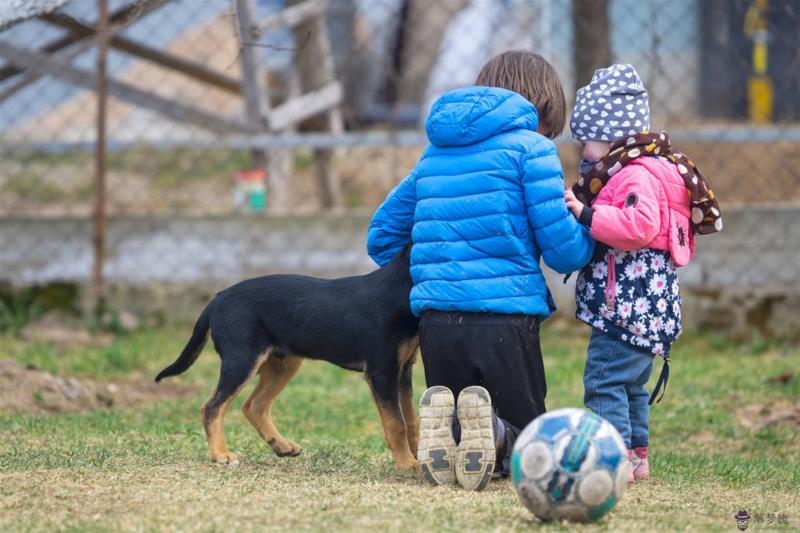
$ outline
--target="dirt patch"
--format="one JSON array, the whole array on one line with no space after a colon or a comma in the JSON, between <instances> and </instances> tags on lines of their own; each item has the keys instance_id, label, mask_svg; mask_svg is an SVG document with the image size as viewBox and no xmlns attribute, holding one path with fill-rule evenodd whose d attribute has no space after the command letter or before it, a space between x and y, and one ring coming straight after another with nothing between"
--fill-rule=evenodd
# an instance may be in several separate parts
<instances>
[{"instance_id":1,"label":"dirt patch","mask_svg":"<svg viewBox=\"0 0 800 533\"><path fill-rule=\"evenodd\" d=\"M157 400L167 397L181 397L189 395L194 389L176 384L157 384L147 381L121 380L110 382L100 382L88 379L70 377L66 378L60 377L33 367L26 367L13 360L1 360L0 365L0 411L30 412L39 414L73 412L102 408L119 408Z\"/></svg>"},{"instance_id":2,"label":"dirt patch","mask_svg":"<svg viewBox=\"0 0 800 533\"><path fill-rule=\"evenodd\" d=\"M777 425L785 425L800 429L800 402L783 400L777 402L753 404L742 407L736 410L737 417L742 425L751 430L758 431L766 427Z\"/></svg>"},{"instance_id":3,"label":"dirt patch","mask_svg":"<svg viewBox=\"0 0 800 533\"><path fill-rule=\"evenodd\" d=\"M691 435L688 439L689 442L694 445L708 445L713 443L717 440L717 436L713 432L708 430L705 430L698 433Z\"/></svg>"},{"instance_id":4,"label":"dirt patch","mask_svg":"<svg viewBox=\"0 0 800 533\"><path fill-rule=\"evenodd\" d=\"M23 340L44 343L57 346L109 346L115 337L108 333L93 333L87 330L78 317L59 311L49 311L26 325L19 333L19 337Z\"/></svg>"}]
</instances>

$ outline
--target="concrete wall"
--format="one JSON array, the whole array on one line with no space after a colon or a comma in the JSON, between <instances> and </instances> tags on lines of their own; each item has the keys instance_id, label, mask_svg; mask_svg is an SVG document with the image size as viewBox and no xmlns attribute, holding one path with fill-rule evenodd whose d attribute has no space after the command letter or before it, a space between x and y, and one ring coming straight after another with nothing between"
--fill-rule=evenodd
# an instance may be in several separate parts
<instances>
[{"instance_id":1,"label":"concrete wall","mask_svg":"<svg viewBox=\"0 0 800 533\"><path fill-rule=\"evenodd\" d=\"M370 212L341 215L298 215L286 217L144 218L119 218L109 221L109 245L106 269L112 306L144 313L159 311L171 318L190 319L215 291L243 278L282 272L331 277L363 273L375 268L365 252L365 238ZM680 272L688 322L749 335L752 331L784 337L800 337L800 206L724 209L725 230L720 234L699 238L695 261ZM83 219L0 219L0 280L18 286L66 281L84 285L89 282L92 262L90 221ZM574 278L565 285L560 277L548 271L549 284L564 315L573 311Z\"/></svg>"}]
</instances>

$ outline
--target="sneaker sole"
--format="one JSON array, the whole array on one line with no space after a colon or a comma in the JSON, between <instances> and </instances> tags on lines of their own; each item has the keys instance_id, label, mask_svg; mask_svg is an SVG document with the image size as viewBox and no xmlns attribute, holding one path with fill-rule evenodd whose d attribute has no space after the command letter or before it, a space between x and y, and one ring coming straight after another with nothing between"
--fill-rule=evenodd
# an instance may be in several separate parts
<instances>
[{"instance_id":1,"label":"sneaker sole","mask_svg":"<svg viewBox=\"0 0 800 533\"><path fill-rule=\"evenodd\" d=\"M436 386L428 389L424 392L420 400L420 437L417 456L421 471L425 479L430 483L435 486L455 483L454 464L456 446L452 432L452 428L455 405L455 400L452 393L448 388L441 386Z\"/></svg>"},{"instance_id":2,"label":"sneaker sole","mask_svg":"<svg viewBox=\"0 0 800 533\"><path fill-rule=\"evenodd\" d=\"M492 477L494 471L496 452L493 425L493 412L490 396L487 390L479 386L472 386L464 389L459 395L457 406L458 419L461 425L461 440L456 450L455 473L457 480L465 489L479 491L484 489Z\"/></svg>"}]
</instances>

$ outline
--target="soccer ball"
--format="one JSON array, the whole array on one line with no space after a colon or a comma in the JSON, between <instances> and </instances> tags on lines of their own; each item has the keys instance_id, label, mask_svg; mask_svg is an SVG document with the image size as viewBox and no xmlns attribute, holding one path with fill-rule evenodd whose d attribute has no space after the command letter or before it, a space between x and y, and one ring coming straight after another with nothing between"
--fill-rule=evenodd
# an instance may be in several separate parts
<instances>
[{"instance_id":1,"label":"soccer ball","mask_svg":"<svg viewBox=\"0 0 800 533\"><path fill-rule=\"evenodd\" d=\"M538 518L546 521L563 519L582 522L596 520L612 509L625 491L631 466L625 445L618 431L607 420L582 409L568 408L553 411L537 417L518 436L512 454L512 483L523 505Z\"/></svg>"}]
</instances>

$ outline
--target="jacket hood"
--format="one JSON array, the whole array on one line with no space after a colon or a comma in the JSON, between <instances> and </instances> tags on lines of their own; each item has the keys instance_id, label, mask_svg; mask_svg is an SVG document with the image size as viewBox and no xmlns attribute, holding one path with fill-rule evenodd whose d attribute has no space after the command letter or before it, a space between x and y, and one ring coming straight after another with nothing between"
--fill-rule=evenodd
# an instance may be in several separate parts
<instances>
[{"instance_id":1,"label":"jacket hood","mask_svg":"<svg viewBox=\"0 0 800 533\"><path fill-rule=\"evenodd\" d=\"M451 91L441 96L433 105L426 123L426 132L430 143L439 146L458 146L474 144L505 131L522 128L536 131L538 124L538 113L534 105L517 93L501 88L477 86L470 86Z\"/></svg>"}]
</instances>

